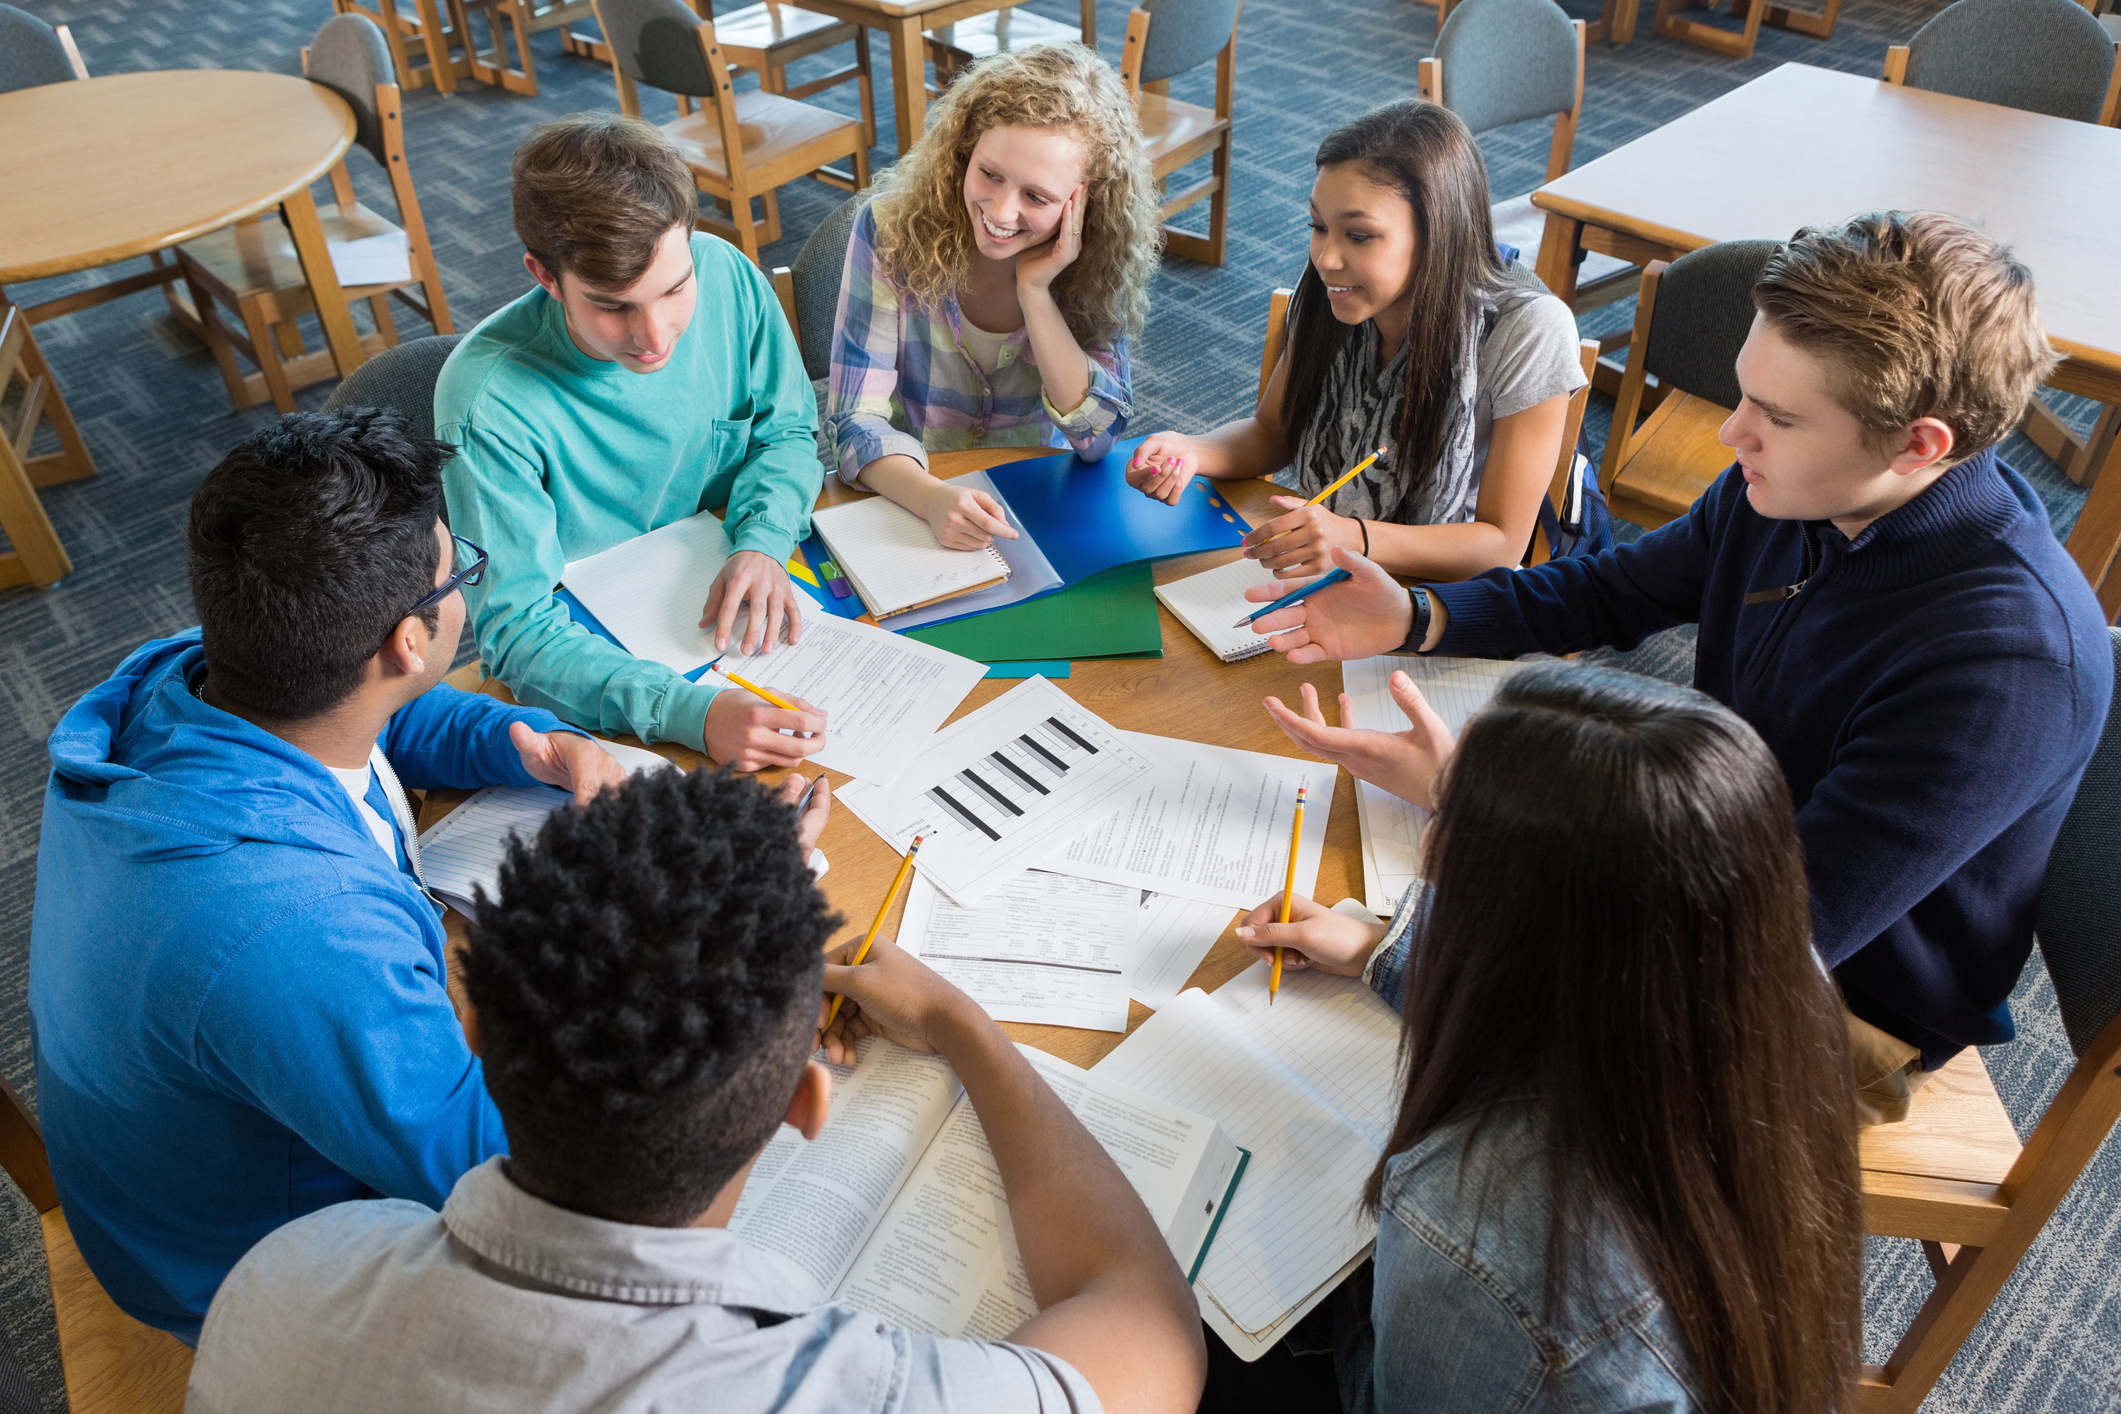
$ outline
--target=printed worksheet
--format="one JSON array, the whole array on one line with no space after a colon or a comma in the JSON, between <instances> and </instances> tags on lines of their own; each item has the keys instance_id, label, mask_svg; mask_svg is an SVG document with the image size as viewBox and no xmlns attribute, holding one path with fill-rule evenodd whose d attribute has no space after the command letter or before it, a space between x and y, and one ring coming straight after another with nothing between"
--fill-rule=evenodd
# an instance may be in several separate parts
<instances>
[{"instance_id":1,"label":"printed worksheet","mask_svg":"<svg viewBox=\"0 0 2121 1414\"><path fill-rule=\"evenodd\" d=\"M1027 868L1044 866L1085 825L1112 812L1123 794L1142 785L1154 768L1151 759L1124 734L1076 703L1043 677L1033 677L940 731L888 786L861 779L836 793L836 799L897 850L904 851L918 834L924 841L919 858L920 872L960 906L974 904Z\"/></svg>"},{"instance_id":2,"label":"printed worksheet","mask_svg":"<svg viewBox=\"0 0 2121 1414\"><path fill-rule=\"evenodd\" d=\"M1128 1020L1129 981L1135 936L1142 921L1139 889L1040 871L1025 871L970 907L957 906L918 873L911 883L897 941L978 1002L996 1020L1125 1032Z\"/></svg>"},{"instance_id":3,"label":"printed worksheet","mask_svg":"<svg viewBox=\"0 0 2121 1414\"><path fill-rule=\"evenodd\" d=\"M1352 711L1343 726L1396 733L1407 729L1408 721L1387 686L1393 672L1405 670L1456 735L1489 699L1503 680L1522 666L1519 662L1458 658L1381 656L1343 662L1343 688ZM1363 861L1365 903L1374 912L1388 919L1406 890L1421 876L1422 837L1430 812L1373 785L1357 780L1357 802Z\"/></svg>"},{"instance_id":4,"label":"printed worksheet","mask_svg":"<svg viewBox=\"0 0 2121 1414\"><path fill-rule=\"evenodd\" d=\"M720 660L718 667L791 700L802 699L830 714L825 746L808 763L842 771L860 780L887 786L918 754L986 673L986 665L864 623L821 615L806 618L800 643L783 643L770 654L743 655L733 649Z\"/></svg>"},{"instance_id":5,"label":"printed worksheet","mask_svg":"<svg viewBox=\"0 0 2121 1414\"><path fill-rule=\"evenodd\" d=\"M561 583L637 658L659 662L680 673L691 673L715 657L713 637L698 626L710 589L732 551L721 522L712 512L703 511L564 566Z\"/></svg>"},{"instance_id":6,"label":"printed worksheet","mask_svg":"<svg viewBox=\"0 0 2121 1414\"><path fill-rule=\"evenodd\" d=\"M1175 999L1215 943L1232 924L1236 915L1230 906L1161 893L1142 892L1140 908L1140 930L1136 938L1130 995L1152 1010L1161 1010Z\"/></svg>"},{"instance_id":7,"label":"printed worksheet","mask_svg":"<svg viewBox=\"0 0 2121 1414\"><path fill-rule=\"evenodd\" d=\"M1158 767L1147 788L1131 794L1118 810L1078 833L1044 868L1237 908L1250 908L1284 887L1297 787L1309 785L1296 871L1296 891L1311 893L1322 855L1337 770L1328 764L1138 733L1122 734Z\"/></svg>"}]
</instances>

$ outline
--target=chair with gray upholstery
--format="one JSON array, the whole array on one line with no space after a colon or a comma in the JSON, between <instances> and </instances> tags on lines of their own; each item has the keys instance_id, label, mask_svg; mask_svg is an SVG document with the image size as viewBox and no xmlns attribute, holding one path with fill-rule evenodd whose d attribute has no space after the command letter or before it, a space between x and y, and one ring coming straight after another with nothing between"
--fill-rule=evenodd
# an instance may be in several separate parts
<instances>
[{"instance_id":1,"label":"chair with gray upholstery","mask_svg":"<svg viewBox=\"0 0 2121 1414\"><path fill-rule=\"evenodd\" d=\"M1652 262L1643 274L1632 336L1632 351L1618 392L1600 476L1613 514L1651 530L1681 516L1731 462L1714 433L1740 401L1734 362L1751 328L1754 312L1751 290L1779 242L1741 240L1704 247L1670 263ZM1648 402L1659 398L1639 429L1634 420ZM1657 393L1650 393L1647 378L1657 378Z\"/></svg>"},{"instance_id":2,"label":"chair with gray upholstery","mask_svg":"<svg viewBox=\"0 0 2121 1414\"><path fill-rule=\"evenodd\" d=\"M1583 96L1585 24L1564 14L1552 0L1464 0L1452 7L1438 34L1434 55L1419 62L1420 95L1453 111L1475 135L1534 119L1552 118L1554 126L1544 181L1552 181L1569 171ZM1544 228L1544 214L1533 206L1528 192L1494 203L1491 212L1497 245L1511 248L1528 268L1535 263ZM1579 272L1577 307L1590 308L1605 302L1599 295L1610 287L1625 295L1633 267L1605 254L1585 251Z\"/></svg>"},{"instance_id":3,"label":"chair with gray upholstery","mask_svg":"<svg viewBox=\"0 0 2121 1414\"><path fill-rule=\"evenodd\" d=\"M334 390L322 409L329 413L362 406L400 410L414 434L427 439L434 437L433 397L441 368L462 336L452 334L411 339L368 360Z\"/></svg>"},{"instance_id":4,"label":"chair with gray upholstery","mask_svg":"<svg viewBox=\"0 0 2121 1414\"><path fill-rule=\"evenodd\" d=\"M1913 1172L1885 1173L1872 1152L1886 1126L1865 1133L1865 1229L1872 1234L1920 1240L1935 1277L1935 1287L1884 1365L1864 1368L1853 1409L1913 1414L2002 1289L2024 1255L2121 1118L2121 862L2113 843L2121 834L2121 711L2112 711L2054 846L2039 902L2035 930L2076 1065L1998 1182L1946 1178L1954 1126L1941 1116L1968 1103L1969 1094L1930 1096L1946 1082L1942 1075L1918 1092L1907 1124L1930 1127L1923 1141L1932 1157ZM2121 661L2121 629L2108 630Z\"/></svg>"},{"instance_id":5,"label":"chair with gray upholstery","mask_svg":"<svg viewBox=\"0 0 2121 1414\"><path fill-rule=\"evenodd\" d=\"M2106 124L2114 124L2121 101L2121 64L2117 64L2117 39L2084 6L2071 0L1957 0L1923 25L1906 44L1888 49L1884 78L1889 82L2052 116Z\"/></svg>"},{"instance_id":6,"label":"chair with gray upholstery","mask_svg":"<svg viewBox=\"0 0 2121 1414\"><path fill-rule=\"evenodd\" d=\"M329 171L335 202L319 211L326 238L335 244L403 238L405 263L359 271L335 255L335 273L349 302L366 299L377 331L362 342L373 353L399 342L390 304L394 299L430 323L437 335L454 332L440 277L408 165L403 135L401 93L382 29L362 14L340 14L325 22L302 55L307 78L346 100L356 119L355 142L376 161L391 186L399 220L394 223L359 202L343 159ZM178 317L209 346L236 410L270 399L282 414L295 411L294 390L339 375L328 351L304 354L298 319L316 310L309 280L283 222L269 220L231 226L182 243L177 254L194 306ZM257 371L246 375L236 357L240 353ZM223 322L222 312L233 314L237 328Z\"/></svg>"},{"instance_id":7,"label":"chair with gray upholstery","mask_svg":"<svg viewBox=\"0 0 2121 1414\"><path fill-rule=\"evenodd\" d=\"M838 302L853 227L870 195L858 192L831 211L806 240L792 267L777 267L770 273L785 313L797 337L807 375L814 382L828 377Z\"/></svg>"},{"instance_id":8,"label":"chair with gray upholstery","mask_svg":"<svg viewBox=\"0 0 2121 1414\"><path fill-rule=\"evenodd\" d=\"M56 27L14 6L0 3L0 93L87 78L88 73L66 27Z\"/></svg>"},{"instance_id":9,"label":"chair with gray upholstery","mask_svg":"<svg viewBox=\"0 0 2121 1414\"><path fill-rule=\"evenodd\" d=\"M1204 157L1211 159L1210 174L1175 194L1162 189L1159 199L1167 252L1219 267L1225 259L1231 171L1236 35L1242 0L1143 0L1131 11L1120 67L1123 84L1136 101L1145 150L1161 190L1172 176ZM1169 81L1214 59L1218 67L1212 108L1171 98ZM1204 199L1211 199L1208 228L1204 237L1169 225L1171 218Z\"/></svg>"}]
</instances>

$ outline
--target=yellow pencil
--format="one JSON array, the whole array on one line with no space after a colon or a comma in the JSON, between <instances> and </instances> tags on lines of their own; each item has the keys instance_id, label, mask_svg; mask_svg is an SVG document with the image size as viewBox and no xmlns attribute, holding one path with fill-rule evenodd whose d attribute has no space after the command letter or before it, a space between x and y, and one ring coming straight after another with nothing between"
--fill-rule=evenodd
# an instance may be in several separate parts
<instances>
[{"instance_id":1,"label":"yellow pencil","mask_svg":"<svg viewBox=\"0 0 2121 1414\"><path fill-rule=\"evenodd\" d=\"M862 965L881 929L893 903L906 883L913 869L915 857L924 837L916 835L910 846L879 910L862 944L849 965ZM828 1029L835 1020L844 997L835 994L825 1025Z\"/></svg>"},{"instance_id":2,"label":"yellow pencil","mask_svg":"<svg viewBox=\"0 0 2121 1414\"><path fill-rule=\"evenodd\" d=\"M1381 447L1354 466L1306 502L1304 508L1318 505L1378 460L1387 448ZM1268 543L1292 532L1283 532L1259 543Z\"/></svg>"},{"instance_id":3,"label":"yellow pencil","mask_svg":"<svg viewBox=\"0 0 2121 1414\"><path fill-rule=\"evenodd\" d=\"M731 672L719 668L720 657L708 665L708 670L716 672L729 681L750 691L773 704L786 710L796 711L801 710L794 703L775 693Z\"/></svg>"},{"instance_id":4,"label":"yellow pencil","mask_svg":"<svg viewBox=\"0 0 2121 1414\"><path fill-rule=\"evenodd\" d=\"M1278 921L1286 925L1290 920L1299 846L1307 791L1307 783L1300 783L1293 819L1284 889ZM1271 1006L1279 989L1283 967L1283 948L1277 945L1273 950L1272 963L1269 982Z\"/></svg>"}]
</instances>

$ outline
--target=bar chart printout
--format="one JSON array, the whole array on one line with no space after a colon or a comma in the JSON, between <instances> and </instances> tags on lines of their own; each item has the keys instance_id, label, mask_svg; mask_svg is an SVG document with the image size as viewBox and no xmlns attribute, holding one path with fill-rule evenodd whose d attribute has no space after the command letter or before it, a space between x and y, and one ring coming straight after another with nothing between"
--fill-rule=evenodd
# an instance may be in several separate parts
<instances>
[{"instance_id":1,"label":"bar chart printout","mask_svg":"<svg viewBox=\"0 0 2121 1414\"><path fill-rule=\"evenodd\" d=\"M921 873L958 904L970 906L1017 873L1065 847L1078 829L1113 809L1121 795L1151 774L1153 762L1125 736L1041 678L1034 677L941 731L888 787L857 780L835 796L896 849L904 850L916 833L925 837L920 858Z\"/></svg>"}]
</instances>

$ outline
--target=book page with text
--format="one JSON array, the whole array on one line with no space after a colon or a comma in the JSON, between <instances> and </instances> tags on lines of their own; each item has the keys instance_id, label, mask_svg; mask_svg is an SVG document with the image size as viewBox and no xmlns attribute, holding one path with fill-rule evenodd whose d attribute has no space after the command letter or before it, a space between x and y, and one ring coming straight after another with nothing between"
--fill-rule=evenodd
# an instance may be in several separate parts
<instances>
[{"instance_id":1,"label":"book page with text","mask_svg":"<svg viewBox=\"0 0 2121 1414\"><path fill-rule=\"evenodd\" d=\"M877 1225L905 1177L942 1128L962 1090L953 1072L940 1057L920 1054L872 1036L859 1042L856 1067L833 1066L832 1111L816 1140L806 1142L798 1132L783 1125L759 1157L730 1222L729 1229L750 1244L780 1256L815 1284L817 1300L828 1300Z\"/></svg>"}]
</instances>

